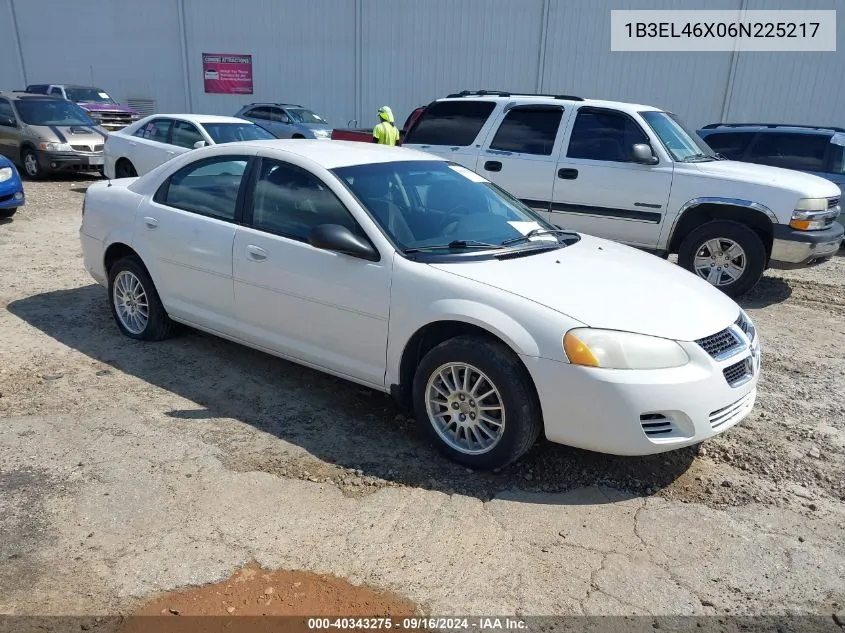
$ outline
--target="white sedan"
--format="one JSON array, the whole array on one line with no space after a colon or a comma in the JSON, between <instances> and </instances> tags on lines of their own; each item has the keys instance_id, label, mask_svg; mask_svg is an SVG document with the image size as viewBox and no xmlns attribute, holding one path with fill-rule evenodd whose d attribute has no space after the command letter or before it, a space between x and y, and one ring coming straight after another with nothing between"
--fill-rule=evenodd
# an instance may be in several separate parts
<instances>
[{"instance_id":1,"label":"white sedan","mask_svg":"<svg viewBox=\"0 0 845 633\"><path fill-rule=\"evenodd\" d=\"M104 173L107 178L121 178L142 175L170 159L183 153L206 146L226 143L259 140L268 140L277 138L259 125L243 119L225 116L185 114L161 114L146 117L118 131L110 132L104 147Z\"/></svg>"},{"instance_id":2,"label":"white sedan","mask_svg":"<svg viewBox=\"0 0 845 633\"><path fill-rule=\"evenodd\" d=\"M80 233L86 269L107 291L116 324L127 337L154 342L173 335L179 322L390 394L413 411L422 429L448 457L475 469L502 467L523 455L543 431L550 441L613 454L646 455L696 444L739 423L754 406L760 369L760 346L753 323L734 301L696 276L662 259L612 242L558 229L480 175L439 157L409 149L357 143L277 140L209 147L179 156L141 177L94 183L86 192Z\"/></svg>"}]
</instances>

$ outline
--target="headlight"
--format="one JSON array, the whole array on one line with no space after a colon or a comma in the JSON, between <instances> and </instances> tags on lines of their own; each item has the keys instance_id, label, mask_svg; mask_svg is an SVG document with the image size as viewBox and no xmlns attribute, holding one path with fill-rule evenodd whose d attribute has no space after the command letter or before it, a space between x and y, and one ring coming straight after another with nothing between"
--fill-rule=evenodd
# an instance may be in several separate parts
<instances>
[{"instance_id":1,"label":"headlight","mask_svg":"<svg viewBox=\"0 0 845 633\"><path fill-rule=\"evenodd\" d=\"M318 129L319 130L314 130L314 133L317 138L325 138L330 136L330 132L328 130Z\"/></svg>"},{"instance_id":2,"label":"headlight","mask_svg":"<svg viewBox=\"0 0 845 633\"><path fill-rule=\"evenodd\" d=\"M74 150L73 149L70 144L63 143L49 142L43 142L38 145L41 150L56 152L65 151L69 152Z\"/></svg>"},{"instance_id":3,"label":"headlight","mask_svg":"<svg viewBox=\"0 0 845 633\"><path fill-rule=\"evenodd\" d=\"M564 351L571 363L584 366L614 369L665 369L686 365L690 360L687 354L679 344L671 340L627 332L586 328L576 328L566 333L563 340Z\"/></svg>"},{"instance_id":4,"label":"headlight","mask_svg":"<svg viewBox=\"0 0 845 633\"><path fill-rule=\"evenodd\" d=\"M4 182L10 180L13 176L13 172L11 167L4 167L0 169L0 182Z\"/></svg>"},{"instance_id":5,"label":"headlight","mask_svg":"<svg viewBox=\"0 0 845 633\"><path fill-rule=\"evenodd\" d=\"M825 228L831 218L835 218L839 214L840 210L838 206L831 208L828 207L829 202L827 198L803 198L798 200L790 222L790 227L799 230L817 230Z\"/></svg>"}]
</instances>

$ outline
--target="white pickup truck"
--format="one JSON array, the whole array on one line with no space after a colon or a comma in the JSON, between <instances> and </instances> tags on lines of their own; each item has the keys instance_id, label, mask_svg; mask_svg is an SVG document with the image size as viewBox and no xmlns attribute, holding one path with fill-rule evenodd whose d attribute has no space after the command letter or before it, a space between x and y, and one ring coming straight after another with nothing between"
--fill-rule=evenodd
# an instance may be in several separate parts
<instances>
[{"instance_id":1,"label":"white pickup truck","mask_svg":"<svg viewBox=\"0 0 845 633\"><path fill-rule=\"evenodd\" d=\"M475 171L511 193L558 226L632 245L665 256L677 253L678 263L735 298L753 287L767 267L799 267L832 257L843 241L843 226L835 221L840 212L840 187L825 179L795 171L722 159L674 114L649 106L618 102L590 100L564 95L524 95L485 91L465 91L431 103L407 132L403 145L446 157Z\"/></svg>"}]
</instances>

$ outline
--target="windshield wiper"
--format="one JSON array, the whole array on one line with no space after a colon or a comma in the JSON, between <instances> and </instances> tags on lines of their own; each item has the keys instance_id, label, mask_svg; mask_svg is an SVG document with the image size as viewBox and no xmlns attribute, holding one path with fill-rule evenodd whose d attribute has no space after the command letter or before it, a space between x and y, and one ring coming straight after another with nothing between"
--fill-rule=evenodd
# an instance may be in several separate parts
<instances>
[{"instance_id":1,"label":"windshield wiper","mask_svg":"<svg viewBox=\"0 0 845 633\"><path fill-rule=\"evenodd\" d=\"M427 245L405 249L403 253L410 253L446 249L465 249L469 248L488 249L502 249L503 245L489 243L475 240L455 240L447 244Z\"/></svg>"},{"instance_id":2,"label":"windshield wiper","mask_svg":"<svg viewBox=\"0 0 845 633\"><path fill-rule=\"evenodd\" d=\"M710 155L702 153L698 153L685 157L681 162L697 162L703 159L712 160L716 160L716 158Z\"/></svg>"},{"instance_id":3,"label":"windshield wiper","mask_svg":"<svg viewBox=\"0 0 845 633\"><path fill-rule=\"evenodd\" d=\"M504 246L530 240L530 238L544 235L573 234L572 231L561 229L542 229L541 228L530 230L527 234L502 241L500 245Z\"/></svg>"}]
</instances>

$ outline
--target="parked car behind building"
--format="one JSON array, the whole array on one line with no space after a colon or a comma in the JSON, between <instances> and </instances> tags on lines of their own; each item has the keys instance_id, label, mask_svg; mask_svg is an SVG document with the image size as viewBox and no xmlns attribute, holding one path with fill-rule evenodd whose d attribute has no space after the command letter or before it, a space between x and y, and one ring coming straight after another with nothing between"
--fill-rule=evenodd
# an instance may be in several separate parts
<instances>
[{"instance_id":1,"label":"parked car behind building","mask_svg":"<svg viewBox=\"0 0 845 633\"><path fill-rule=\"evenodd\" d=\"M273 134L276 138L285 139L289 138L298 139L310 138L315 139L330 139L332 128L324 118L310 110L299 105L278 103L252 103L240 109L234 116L251 121L263 127Z\"/></svg>"},{"instance_id":2,"label":"parked car behind building","mask_svg":"<svg viewBox=\"0 0 845 633\"><path fill-rule=\"evenodd\" d=\"M0 152L21 167L27 176L34 179L43 178L56 171L101 171L103 167L103 147L108 133L94 122L83 108L63 98L22 92L0 92Z\"/></svg>"},{"instance_id":3,"label":"parked car behind building","mask_svg":"<svg viewBox=\"0 0 845 633\"><path fill-rule=\"evenodd\" d=\"M256 124L239 118L213 115L173 114L161 114L147 117L117 132L110 134L105 149L105 175L109 178L131 177L144 174L175 156L202 146L233 142L275 138L272 134Z\"/></svg>"},{"instance_id":4,"label":"parked car behind building","mask_svg":"<svg viewBox=\"0 0 845 633\"><path fill-rule=\"evenodd\" d=\"M712 149L729 159L797 170L823 177L835 183L841 189L845 189L845 129L836 127L776 124L742 123L718 123L706 125L697 132ZM845 218L840 212L839 223L845 225Z\"/></svg>"},{"instance_id":5,"label":"parked car behind building","mask_svg":"<svg viewBox=\"0 0 845 633\"><path fill-rule=\"evenodd\" d=\"M119 103L100 87L66 84L32 84L27 86L26 92L52 95L67 99L83 107L97 124L110 131L121 129L131 123L140 119L140 114L135 110Z\"/></svg>"},{"instance_id":6,"label":"parked car behind building","mask_svg":"<svg viewBox=\"0 0 845 633\"><path fill-rule=\"evenodd\" d=\"M675 115L652 106L560 95L525 95L488 91L460 92L430 104L407 134L403 145L448 157L482 174L519 197L556 225L611 239L666 255L677 252L679 264L734 297L752 289L768 266L797 267L832 257L842 240L843 227L835 222L840 210L841 189L827 179L784 169L722 160Z\"/></svg>"}]
</instances>

